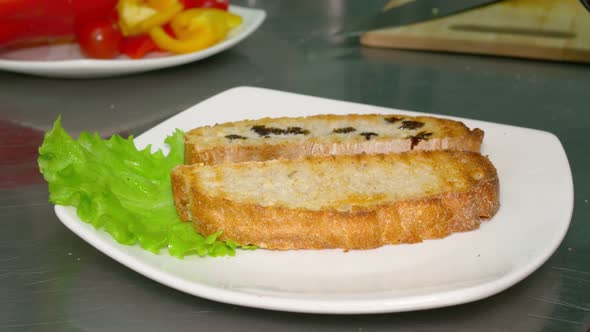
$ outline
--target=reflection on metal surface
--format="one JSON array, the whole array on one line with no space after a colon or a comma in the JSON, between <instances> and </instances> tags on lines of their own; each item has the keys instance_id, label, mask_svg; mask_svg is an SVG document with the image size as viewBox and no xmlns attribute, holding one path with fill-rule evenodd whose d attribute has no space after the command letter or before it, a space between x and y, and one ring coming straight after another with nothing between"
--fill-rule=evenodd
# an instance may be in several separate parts
<instances>
[{"instance_id":1,"label":"reflection on metal surface","mask_svg":"<svg viewBox=\"0 0 590 332\"><path fill-rule=\"evenodd\" d=\"M37 165L37 150L41 143L43 137L43 133L37 130L16 124L11 121L0 119L0 189L8 189L35 184L39 184L44 182Z\"/></svg>"},{"instance_id":2,"label":"reflection on metal surface","mask_svg":"<svg viewBox=\"0 0 590 332\"><path fill-rule=\"evenodd\" d=\"M553 267L553 269L564 271L572 272L577 273L588 275L590 275L590 272L582 271L574 269L568 268L557 267ZM589 281L590 283L590 280L586 280Z\"/></svg>"},{"instance_id":3,"label":"reflection on metal surface","mask_svg":"<svg viewBox=\"0 0 590 332\"><path fill-rule=\"evenodd\" d=\"M548 316L538 315L532 314L528 314L529 318L530 317L547 320L551 320L561 322L570 323L578 325L581 325L582 323L575 321L564 319Z\"/></svg>"},{"instance_id":4,"label":"reflection on metal surface","mask_svg":"<svg viewBox=\"0 0 590 332\"><path fill-rule=\"evenodd\" d=\"M535 302L530 307L532 308L539 304L551 309L541 313L537 310L530 310L528 316L537 320L544 321L546 327L553 326L560 329L569 327L573 324L577 326L589 323L589 319L590 307L587 306L587 298L578 294L588 293L585 290L590 281L587 277L590 273L588 272L569 267L560 267L552 266L547 268L552 278L557 281L555 288L560 288L559 292L550 293L546 291L538 292L538 296L530 296ZM569 247L567 252L570 256L574 249Z\"/></svg>"},{"instance_id":5,"label":"reflection on metal surface","mask_svg":"<svg viewBox=\"0 0 590 332\"><path fill-rule=\"evenodd\" d=\"M543 297L534 297L534 299L554 304L571 308L590 312L590 308L577 305L557 300Z\"/></svg>"}]
</instances>

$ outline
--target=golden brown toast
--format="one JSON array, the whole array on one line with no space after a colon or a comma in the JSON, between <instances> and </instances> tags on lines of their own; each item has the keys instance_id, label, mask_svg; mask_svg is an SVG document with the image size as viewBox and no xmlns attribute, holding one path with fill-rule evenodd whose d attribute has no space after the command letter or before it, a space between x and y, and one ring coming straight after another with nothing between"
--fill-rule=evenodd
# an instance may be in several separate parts
<instances>
[{"instance_id":1,"label":"golden brown toast","mask_svg":"<svg viewBox=\"0 0 590 332\"><path fill-rule=\"evenodd\" d=\"M422 116L416 117L388 114L370 114L366 115L351 114L347 115L318 115L306 117L294 117L270 118L232 122L211 126L199 127L185 134L185 164L195 163L216 164L226 162L260 161L276 159L293 159L310 156L344 154L377 153L396 153L414 150L451 150L479 152L484 134L479 128L471 130L462 123L446 119Z\"/></svg>"},{"instance_id":2,"label":"golden brown toast","mask_svg":"<svg viewBox=\"0 0 590 332\"><path fill-rule=\"evenodd\" d=\"M176 207L182 219L191 221L198 232L207 235L223 230L222 239L231 239L242 244L253 244L262 248L277 249L316 249L325 248L368 249L388 244L411 243L444 237L454 232L467 231L478 227L482 219L491 218L499 208L499 184L496 170L488 158L474 152L452 151L416 151L407 153L391 154L317 156L291 160L276 160L208 165L203 163L179 166L172 171L172 183Z\"/></svg>"}]
</instances>

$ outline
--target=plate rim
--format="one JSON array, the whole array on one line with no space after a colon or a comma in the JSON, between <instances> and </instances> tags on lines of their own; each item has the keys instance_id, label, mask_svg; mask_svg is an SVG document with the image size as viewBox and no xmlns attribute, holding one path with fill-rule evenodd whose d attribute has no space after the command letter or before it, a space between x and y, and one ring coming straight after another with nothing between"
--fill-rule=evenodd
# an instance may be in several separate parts
<instances>
[{"instance_id":1,"label":"plate rim","mask_svg":"<svg viewBox=\"0 0 590 332\"><path fill-rule=\"evenodd\" d=\"M360 314L401 312L436 308L462 304L486 298L507 289L521 281L541 267L560 246L568 231L573 213L574 201L574 190L573 177L570 164L562 144L556 135L548 131L453 116L404 110L351 102L262 88L244 86L229 89L215 95L161 122L134 139L140 140L142 136L167 126L167 123L184 114L198 108L200 104L221 97L226 94L259 91L288 94L308 98L315 98L327 101L358 105L407 114L432 115L462 121L473 121L492 126L499 126L514 130L525 130L540 135L547 135L556 145L560 154L560 160L565 162L568 170L566 201L570 209L562 216L568 220L558 223L562 225L560 234L555 234L551 245L543 247L543 250L524 265L500 277L471 286L419 295L404 296L395 298L363 299L321 299L289 298L249 293L241 291L235 291L187 280L168 272L160 270L139 258L129 254L124 250L127 246L118 243L110 237L110 243L104 241L94 233L105 231L95 229L90 225L80 220L76 215L72 216L68 210L76 208L56 205L54 210L58 218L68 228L88 243L114 260L155 281L188 294L215 301L249 307L290 312L327 314Z\"/></svg>"}]
</instances>

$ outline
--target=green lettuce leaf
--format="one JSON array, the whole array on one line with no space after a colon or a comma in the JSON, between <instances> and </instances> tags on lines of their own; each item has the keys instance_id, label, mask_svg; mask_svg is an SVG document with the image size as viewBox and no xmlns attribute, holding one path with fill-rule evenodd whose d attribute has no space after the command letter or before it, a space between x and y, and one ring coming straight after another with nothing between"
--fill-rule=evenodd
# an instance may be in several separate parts
<instances>
[{"instance_id":1,"label":"green lettuce leaf","mask_svg":"<svg viewBox=\"0 0 590 332\"><path fill-rule=\"evenodd\" d=\"M224 242L216 240L220 232L207 237L197 234L191 224L180 220L174 206L170 180L170 172L175 166L183 163L184 154L183 131L177 130L164 141L170 146L170 153L165 156L160 150L154 153L150 153L151 145L140 151L135 147L132 135L126 139L116 135L107 140L100 138L98 134L82 133L76 141L62 128L60 118L55 121L53 128L45 134L43 143L39 150L38 162L41 172L48 183L51 203L76 207L79 218L99 229L104 229L119 243L129 245L138 244L143 248L156 253L166 247L171 255L181 258L187 255L214 256L235 255L235 249L242 247L231 240Z\"/></svg>"}]
</instances>

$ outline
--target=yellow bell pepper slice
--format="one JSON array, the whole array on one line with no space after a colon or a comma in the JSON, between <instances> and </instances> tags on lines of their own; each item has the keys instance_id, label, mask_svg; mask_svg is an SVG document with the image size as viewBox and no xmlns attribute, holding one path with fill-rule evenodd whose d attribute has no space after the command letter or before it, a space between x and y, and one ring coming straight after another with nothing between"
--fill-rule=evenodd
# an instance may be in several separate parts
<instances>
[{"instance_id":1,"label":"yellow bell pepper slice","mask_svg":"<svg viewBox=\"0 0 590 332\"><path fill-rule=\"evenodd\" d=\"M144 0L147 1L147 5L155 9L160 12L161 12L174 5L178 3L178 1L176 0Z\"/></svg>"},{"instance_id":2,"label":"yellow bell pepper slice","mask_svg":"<svg viewBox=\"0 0 590 332\"><path fill-rule=\"evenodd\" d=\"M174 16L183 10L183 5L177 0L149 0L145 2L142 0L120 0L117 6L117 10L119 17L119 26L124 36L128 36L144 34L154 27L163 25L170 21Z\"/></svg>"},{"instance_id":3,"label":"yellow bell pepper slice","mask_svg":"<svg viewBox=\"0 0 590 332\"><path fill-rule=\"evenodd\" d=\"M175 53L188 53L196 51L212 46L225 38L230 30L240 25L243 19L239 16L219 9L205 8L197 8L184 11L178 14L170 21L170 25L177 38L174 38L169 35L160 27L155 27L150 30L150 35L154 42L162 49Z\"/></svg>"},{"instance_id":4,"label":"yellow bell pepper slice","mask_svg":"<svg viewBox=\"0 0 590 332\"><path fill-rule=\"evenodd\" d=\"M163 28L159 27L154 27L150 32L150 36L157 46L162 49L175 53L189 53L203 49L215 44L214 35L209 31L193 37L180 40L172 37L165 32Z\"/></svg>"}]
</instances>

